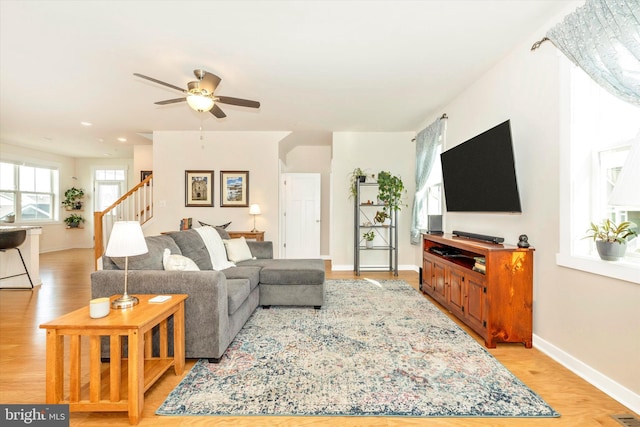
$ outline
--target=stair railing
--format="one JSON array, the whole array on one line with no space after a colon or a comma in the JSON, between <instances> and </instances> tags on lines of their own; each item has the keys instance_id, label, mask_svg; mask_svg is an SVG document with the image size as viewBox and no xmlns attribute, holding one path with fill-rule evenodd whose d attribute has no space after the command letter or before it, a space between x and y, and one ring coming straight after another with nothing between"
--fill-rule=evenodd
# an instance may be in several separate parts
<instances>
[{"instance_id":1,"label":"stair railing","mask_svg":"<svg viewBox=\"0 0 640 427\"><path fill-rule=\"evenodd\" d=\"M100 212L94 212L94 237L95 265L98 269L98 263L104 252L114 223L117 221L139 221L141 225L150 220L153 216L153 175L150 175L143 180L106 209Z\"/></svg>"}]
</instances>

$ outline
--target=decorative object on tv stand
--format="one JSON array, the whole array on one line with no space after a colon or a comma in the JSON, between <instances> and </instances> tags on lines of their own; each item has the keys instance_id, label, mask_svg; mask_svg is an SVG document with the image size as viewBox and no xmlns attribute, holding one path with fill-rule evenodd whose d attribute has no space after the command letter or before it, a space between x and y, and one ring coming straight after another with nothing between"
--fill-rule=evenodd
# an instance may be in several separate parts
<instances>
[{"instance_id":1,"label":"decorative object on tv stand","mask_svg":"<svg viewBox=\"0 0 640 427\"><path fill-rule=\"evenodd\" d=\"M617 225L609 219L604 219L600 225L593 223L587 231L588 235L583 238L592 238L595 242L598 253L601 259L607 261L616 261L624 258L626 252L627 242L631 238L638 235L634 229L638 225L628 221L623 222Z\"/></svg>"},{"instance_id":2,"label":"decorative object on tv stand","mask_svg":"<svg viewBox=\"0 0 640 427\"><path fill-rule=\"evenodd\" d=\"M528 241L528 236L524 234L519 236L519 240L517 244L518 247L522 248L526 248L530 247L530 245Z\"/></svg>"},{"instance_id":3,"label":"decorative object on tv stand","mask_svg":"<svg viewBox=\"0 0 640 427\"><path fill-rule=\"evenodd\" d=\"M75 187L70 187L72 188L67 189L64 194L65 198L66 199L62 201L62 205L68 210L78 210L82 209L82 202L81 200L84 196L84 189L79 189Z\"/></svg>"},{"instance_id":4,"label":"decorative object on tv stand","mask_svg":"<svg viewBox=\"0 0 640 427\"><path fill-rule=\"evenodd\" d=\"M128 257L145 254L148 250L140 224L136 221L116 221L113 226L105 253L106 256L113 257L125 257L125 269L124 292L122 296L112 302L112 307L118 309L129 308L139 303L138 298L128 295Z\"/></svg>"},{"instance_id":5,"label":"decorative object on tv stand","mask_svg":"<svg viewBox=\"0 0 640 427\"><path fill-rule=\"evenodd\" d=\"M78 228L80 224L85 222L85 220L82 216L75 214L71 214L70 216L64 219L64 221L70 229L71 228Z\"/></svg>"},{"instance_id":6,"label":"decorative object on tv stand","mask_svg":"<svg viewBox=\"0 0 640 427\"><path fill-rule=\"evenodd\" d=\"M257 232L258 231L256 227L256 216L261 214L261 210L259 205L257 204L253 204L250 206L249 213L251 215L253 215L253 219L254 225L252 230L250 231L255 232Z\"/></svg>"}]
</instances>

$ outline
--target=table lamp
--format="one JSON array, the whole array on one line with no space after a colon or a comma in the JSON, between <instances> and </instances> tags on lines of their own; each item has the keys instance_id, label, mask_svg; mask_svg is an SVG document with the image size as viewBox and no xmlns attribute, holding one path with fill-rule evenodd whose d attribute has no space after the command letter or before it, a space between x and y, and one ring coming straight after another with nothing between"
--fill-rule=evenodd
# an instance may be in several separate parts
<instances>
[{"instance_id":1,"label":"table lamp","mask_svg":"<svg viewBox=\"0 0 640 427\"><path fill-rule=\"evenodd\" d=\"M258 231L256 227L256 215L260 215L261 214L261 210L259 205L257 204L253 204L250 206L249 213L251 215L253 215L254 219L254 226L252 232L256 232Z\"/></svg>"},{"instance_id":2,"label":"table lamp","mask_svg":"<svg viewBox=\"0 0 640 427\"><path fill-rule=\"evenodd\" d=\"M128 257L133 256L140 255L148 252L148 250L140 224L136 221L116 221L113 226L105 253L106 256L113 257L125 257L125 271L124 292L122 296L112 302L112 308L117 309L122 309L134 306L139 302L138 298L128 295L128 286L127 282L128 276Z\"/></svg>"}]
</instances>

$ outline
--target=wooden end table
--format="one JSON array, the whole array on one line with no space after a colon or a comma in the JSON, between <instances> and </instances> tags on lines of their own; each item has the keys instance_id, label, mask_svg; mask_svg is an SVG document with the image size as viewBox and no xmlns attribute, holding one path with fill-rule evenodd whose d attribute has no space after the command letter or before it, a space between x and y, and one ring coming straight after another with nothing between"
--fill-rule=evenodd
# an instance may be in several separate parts
<instances>
[{"instance_id":1,"label":"wooden end table","mask_svg":"<svg viewBox=\"0 0 640 427\"><path fill-rule=\"evenodd\" d=\"M137 424L141 420L144 403L144 392L173 365L176 376L183 373L185 362L184 333L184 301L189 295L177 294L166 302L155 304L148 301L156 295L136 295L140 301L138 305L127 309L112 309L106 317L94 319L89 316L89 307L87 306L39 326L46 330L46 404L69 404L70 412L99 411L128 412L130 424ZM81 339L84 335L89 337L89 372L88 399L86 395L86 384L81 384ZM102 381L101 358L101 340L103 336L109 337L110 342L109 381ZM69 384L68 397L64 393L64 336L69 336ZM168 357L168 318L173 315L174 338L174 357ZM159 326L160 340L160 356L152 356L152 329ZM128 337L128 360L122 357L122 337ZM127 375L126 397L121 394L122 374L126 369ZM102 398L103 387L109 384L109 399ZM120 296L112 296L112 300Z\"/></svg>"},{"instance_id":2,"label":"wooden end table","mask_svg":"<svg viewBox=\"0 0 640 427\"><path fill-rule=\"evenodd\" d=\"M227 231L230 237L232 238L236 238L245 237L245 239L254 239L257 241L264 241L264 231Z\"/></svg>"}]
</instances>

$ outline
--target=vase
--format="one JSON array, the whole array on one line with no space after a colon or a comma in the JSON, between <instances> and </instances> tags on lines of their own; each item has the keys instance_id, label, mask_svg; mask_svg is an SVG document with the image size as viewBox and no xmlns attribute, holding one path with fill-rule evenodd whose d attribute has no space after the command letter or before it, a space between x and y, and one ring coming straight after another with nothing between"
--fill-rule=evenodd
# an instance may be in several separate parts
<instances>
[{"instance_id":1,"label":"vase","mask_svg":"<svg viewBox=\"0 0 640 427\"><path fill-rule=\"evenodd\" d=\"M371 240L372 241L367 240L365 243L367 249L372 249L373 247L373 241Z\"/></svg>"},{"instance_id":2,"label":"vase","mask_svg":"<svg viewBox=\"0 0 640 427\"><path fill-rule=\"evenodd\" d=\"M596 247L599 255L602 260L609 261L615 261L619 260L623 258L626 252L626 243L611 242L598 240L596 242Z\"/></svg>"}]
</instances>

